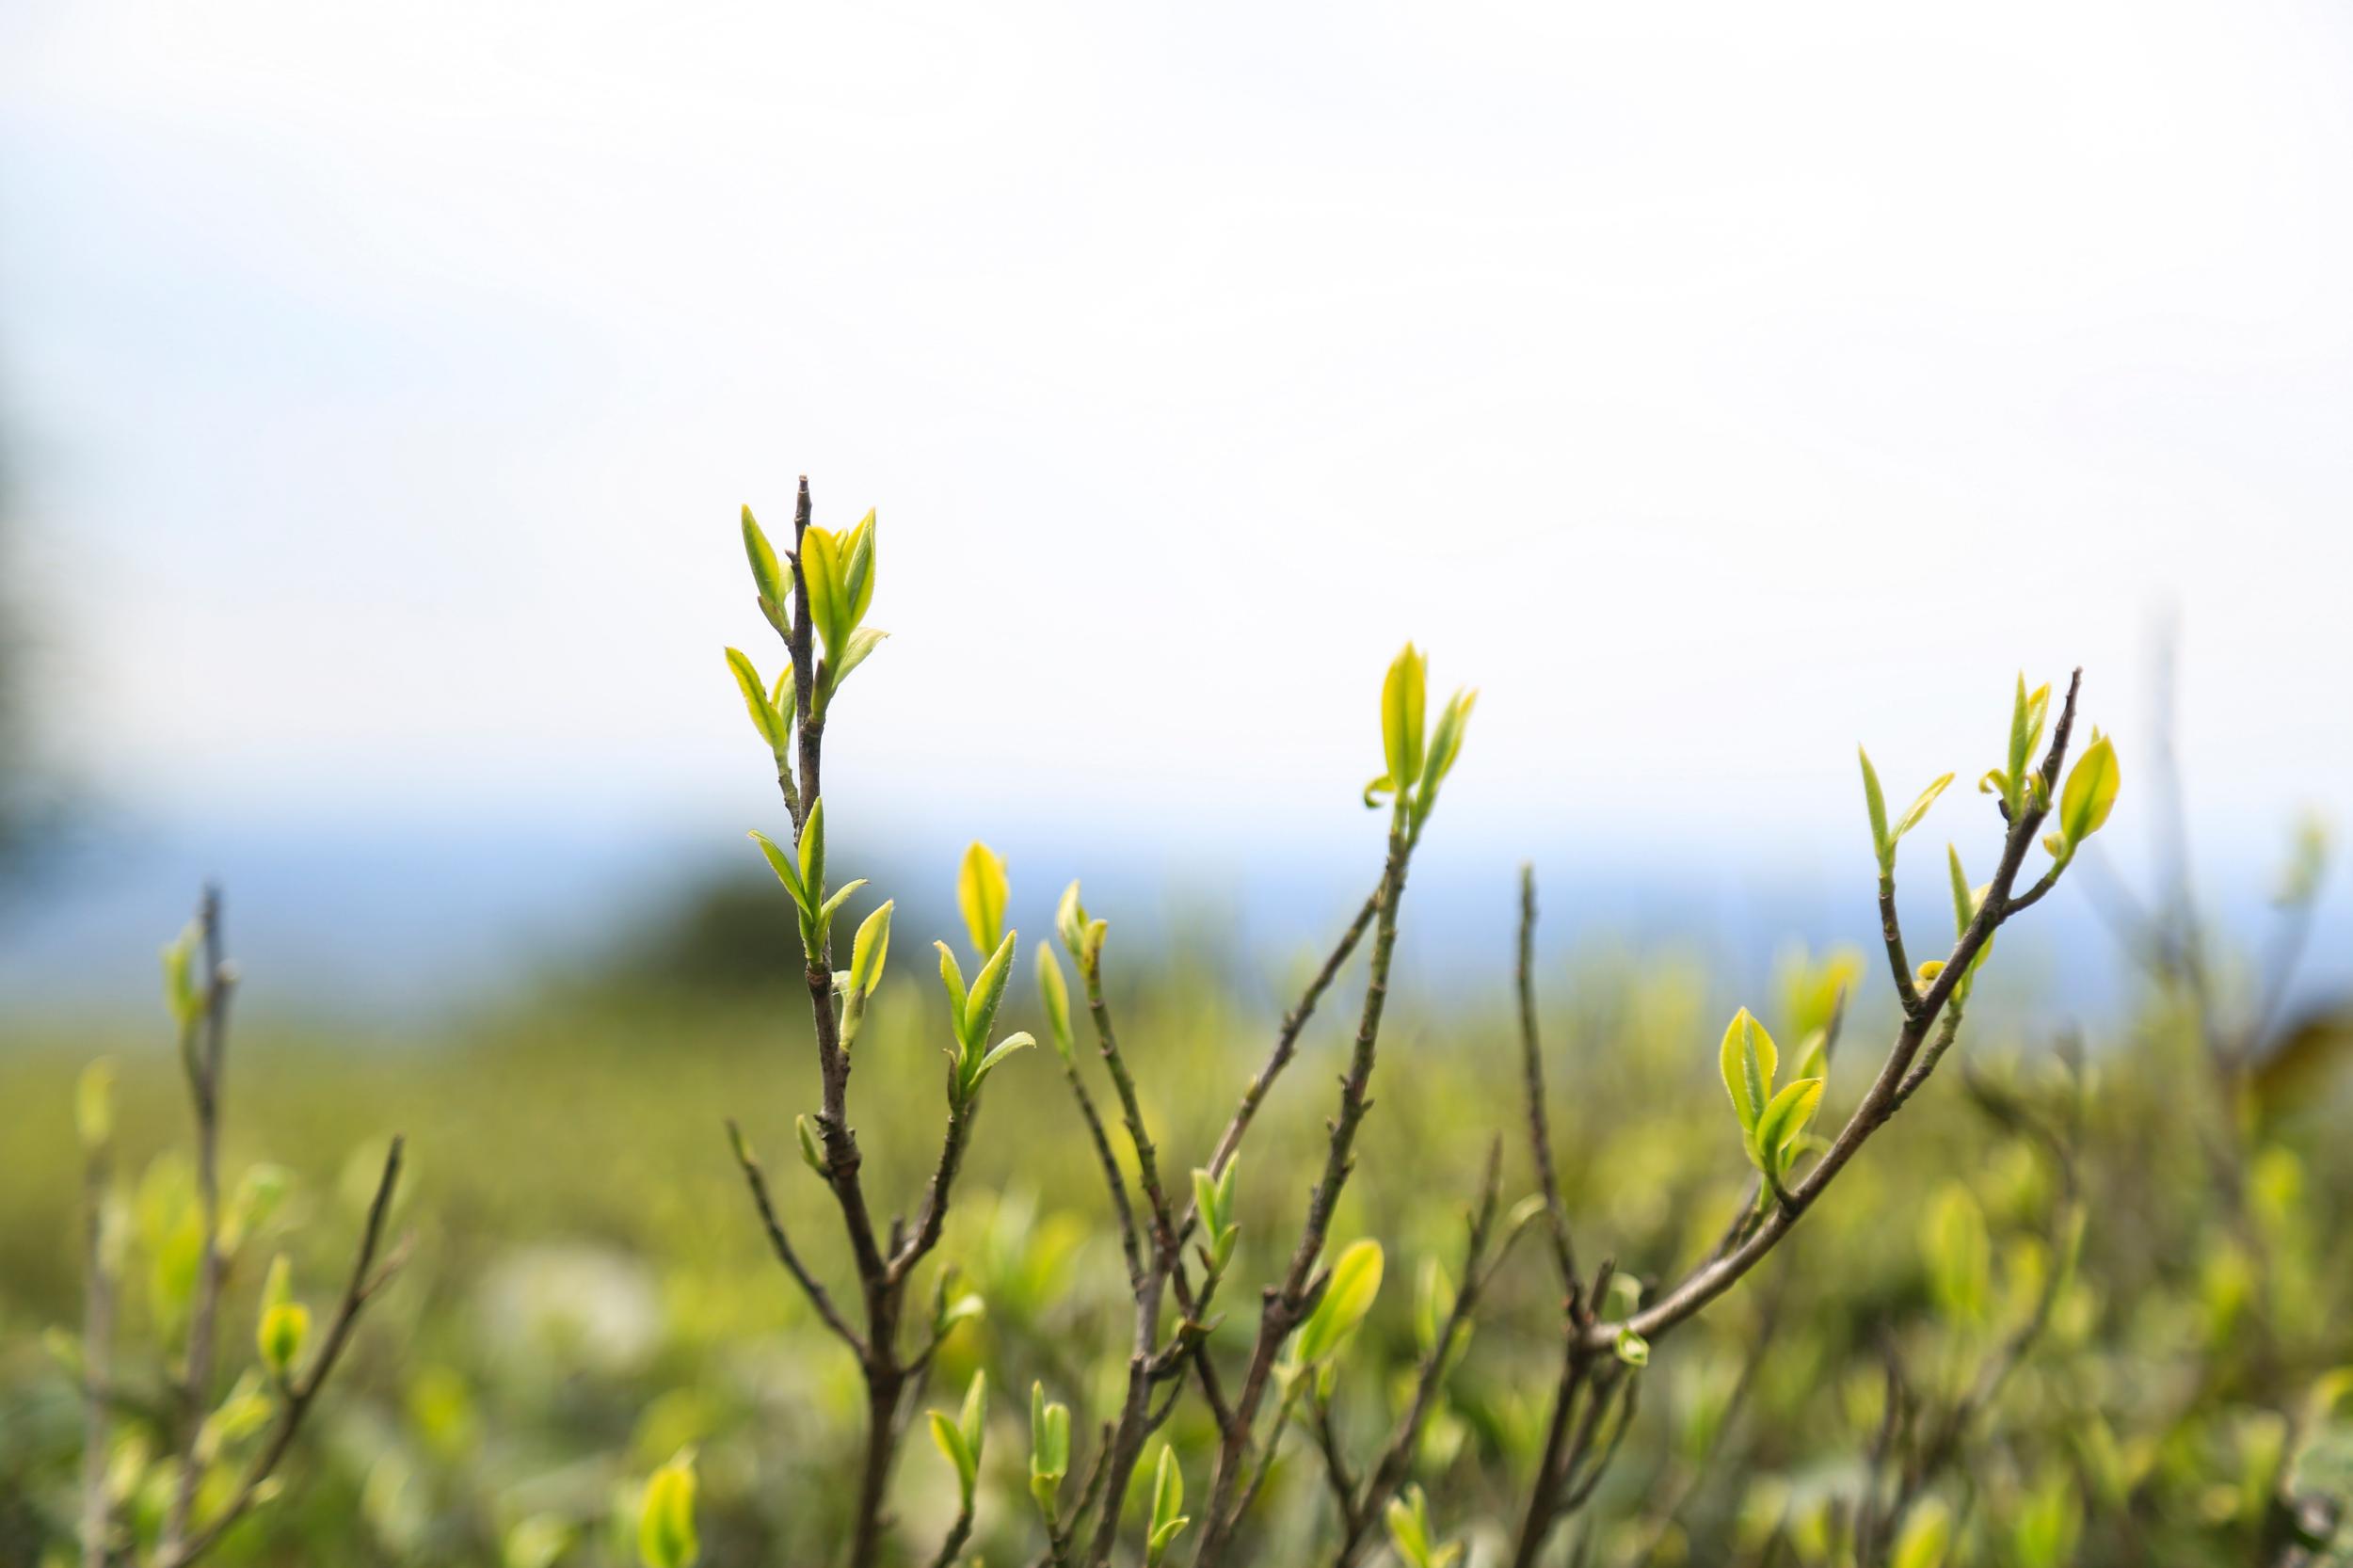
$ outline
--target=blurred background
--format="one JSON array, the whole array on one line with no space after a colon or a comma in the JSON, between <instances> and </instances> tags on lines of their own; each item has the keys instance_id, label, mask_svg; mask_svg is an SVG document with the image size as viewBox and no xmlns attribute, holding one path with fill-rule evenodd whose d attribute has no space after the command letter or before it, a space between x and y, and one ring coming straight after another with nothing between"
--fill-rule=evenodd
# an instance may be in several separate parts
<instances>
[{"instance_id":1,"label":"blurred background","mask_svg":"<svg viewBox=\"0 0 2353 1568\"><path fill-rule=\"evenodd\" d=\"M1374 880L1379 675L1408 636L1481 703L1416 871L1401 951L1408 1048L1463 1069L1418 1114L1495 1119L1517 865L1544 879L1543 973L1566 1038L1629 1055L1617 1088L1703 1069L1723 1013L1773 995L1795 952L1877 940L1856 743L1899 797L1953 770L1903 900L1921 931L1946 918L1940 840L1988 867L1999 826L1971 781L2001 760L2012 686L2086 671L2085 714L2116 737L2125 791L2094 856L2003 943L1979 1013L2005 1047L2079 1028L2096 1059L2191 1032L2141 937L2177 915L2214 944L2224 1000L2256 1035L2326 1038L2353 984L2353 903L2329 875L2279 923L2281 867L2352 813L2353 13L2319 0L1970 6L857 8L13 0L0 33L0 1384L1 1467L64 1475L74 1416L31 1335L75 1310L70 1074L102 1049L126 1064L126 1145L161 1149L182 1134L154 953L217 878L244 979L233 1149L303 1179L323 1276L349 1233L349 1176L394 1122L412 1133L427 1263L320 1463L327 1503L249 1544L250 1561L545 1562L515 1531L593 1517L615 1479L705 1440L723 1538L788 1552L824 1537L758 1480L810 1460L791 1432L848 1432L853 1388L764 1262L713 1127L744 1104L773 1152L809 1096L787 906L742 835L785 823L721 648L776 665L737 542L739 505L786 532L800 473L829 526L879 510L879 651L835 711L826 767L834 860L898 899L902 955L954 932L953 865L974 838L1007 854L1016 925L1037 936L1070 877L1115 927L1176 1136L1200 1135L1294 980ZM991 1293L996 1335L956 1357L1016 1388L1096 1303L1069 1280L1107 1267L1062 1105L1042 1095L983 1138L958 1251ZM1572 1192L1667 1254L1681 1214L1582 1186L1615 1137L1665 1171L1699 1112L1595 1105ZM903 955L885 1033L920 1070L874 1075L875 1116L930 1117L936 1000ZM1348 1223L1444 1237L1397 1180L1368 1183ZM1304 1160L1329 1079L1316 1067L1268 1135ZM878 1180L915 1179L928 1135L875 1144ZM39 1535L0 1483L0 1551Z\"/></svg>"},{"instance_id":2,"label":"blurred background","mask_svg":"<svg viewBox=\"0 0 2353 1568\"><path fill-rule=\"evenodd\" d=\"M2353 21L2328 4L1565 11L1545 7L1015 10L65 5L24 0L0 22L0 376L5 376L10 797L62 812L19 833L43 891L8 913L0 976L10 1009L143 1003L152 947L211 874L232 888L253 999L369 1010L476 997L530 963L619 940L750 856L740 833L776 815L718 649L768 651L732 536L741 503L781 523L805 472L824 522L880 509L889 648L838 736L839 822L903 886L940 888L969 837L1009 851L1029 925L1072 873L1308 935L1346 904L1377 828L1356 809L1379 668L1408 635L1433 649L1433 681L1483 690L1458 818L1423 870L1449 965L1501 937L1518 858L1578 888L1560 924L1678 931L1747 953L1790 926L1868 933L1867 864L1850 748L1864 739L1894 783L1991 762L2011 677L2088 668L2088 708L2148 777L2157 642L2178 629L2180 752L2215 896L2252 901L2295 810L2353 808L2347 504L2353 501ZM2073 899L2045 933L2076 984L2108 961ZM2151 827L2144 813L2109 848L2128 864Z\"/></svg>"}]
</instances>

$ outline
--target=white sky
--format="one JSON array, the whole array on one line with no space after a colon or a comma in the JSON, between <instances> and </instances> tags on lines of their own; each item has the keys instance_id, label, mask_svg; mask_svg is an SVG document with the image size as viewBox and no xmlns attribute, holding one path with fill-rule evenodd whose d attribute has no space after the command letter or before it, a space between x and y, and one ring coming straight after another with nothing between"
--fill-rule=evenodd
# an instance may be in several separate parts
<instances>
[{"instance_id":1,"label":"white sky","mask_svg":"<svg viewBox=\"0 0 2353 1568\"><path fill-rule=\"evenodd\" d=\"M1894 792L1995 761L2012 671L2090 666L2091 710L2137 764L2151 625L2169 604L2184 617L2186 752L2209 831L2268 844L2301 800L2352 819L2353 13L2328 3L1070 7L104 4L22 0L0 14L0 328L71 740L120 797L176 820L747 810L768 799L720 645L773 664L733 537L741 501L784 529L798 472L832 523L881 507L883 649L848 688L834 779L959 835L1045 820L1165 824L1179 802L1240 840L1360 832L1352 795L1376 768L1380 668L1409 633L1433 648L1433 681L1485 690L1457 792L1477 832L1775 853L1859 835L1851 745L1869 740Z\"/></svg>"}]
</instances>

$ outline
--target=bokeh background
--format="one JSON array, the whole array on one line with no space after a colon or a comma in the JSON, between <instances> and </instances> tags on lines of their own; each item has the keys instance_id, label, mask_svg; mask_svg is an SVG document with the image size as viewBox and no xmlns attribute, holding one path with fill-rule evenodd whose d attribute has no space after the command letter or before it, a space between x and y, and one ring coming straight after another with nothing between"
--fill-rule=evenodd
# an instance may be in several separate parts
<instances>
[{"instance_id":1,"label":"bokeh background","mask_svg":"<svg viewBox=\"0 0 2353 1568\"><path fill-rule=\"evenodd\" d=\"M1037 935L1071 876L1128 938L1169 1058L1212 1082L1372 878L1379 671L1407 636L1431 649L1433 684L1481 687L1475 730L1418 865L1401 962L1417 1040L1499 1039L1517 864L1545 879L1545 973L1598 1039L1703 1065L1720 1011L1771 995L1778 960L1876 933L1853 745L1866 741L1895 793L1960 772L1932 828L1984 860L1993 835L1967 781L1999 760L2011 681L2087 669L2087 712L2116 737L2127 791L2094 863L2005 939L1985 1007L2022 1048L2071 1027L2118 1052L2151 1005L2113 916L2192 889L2218 948L2259 954L2297 824L2353 822L2353 15L2326 3L1112 8L15 3L0 10L0 1327L24 1345L74 1303L68 1075L93 1052L123 1058L140 1135L160 1147L177 1128L153 958L209 877L224 883L257 1058L236 1147L304 1173L330 1258L344 1152L405 1120L445 1243L409 1325L420 1358L367 1385L425 1434L388 1482L374 1438L338 1439L384 1560L472 1560L721 1416L645 1416L646 1401L726 1368L728 1420L778 1400L815 1431L846 1387L801 1385L808 1357L726 1362L731 1335L805 1324L760 1262L711 1127L748 1099L779 1150L800 1099L785 907L741 835L782 819L719 649L776 662L735 542L740 504L784 529L802 472L827 524L879 509L883 648L830 730L827 808L838 850L900 899L903 953L951 932L954 857L976 837L1009 856L1016 923ZM612 1377L585 1394L539 1367L503 1385L502 1289L617 1302ZM2353 986L2353 917L2328 883L2279 1016L2327 1017ZM1024 1186L1002 1149L978 1166L1014 1207L1001 1265L1083 1199ZM719 1464L721 1501L792 1448L775 1432ZM928 1063L912 978L892 1025ZM54 1454L54 1432L27 1419L4 1452ZM501 1411L523 1452L472 1448Z\"/></svg>"},{"instance_id":2,"label":"bokeh background","mask_svg":"<svg viewBox=\"0 0 2353 1568\"><path fill-rule=\"evenodd\" d=\"M12 675L82 824L72 867L8 939L10 996L101 1004L143 977L150 936L210 873L234 887L255 973L309 1000L395 1002L497 983L513 957L610 933L704 870L742 861L741 829L770 812L716 649L760 632L729 539L739 504L782 520L799 472L835 522L878 506L891 571L876 618L898 633L839 750L858 836L935 882L968 837L1005 845L1038 897L1081 868L1305 928L1330 912L1367 827L1344 808L1367 764L1367 676L1409 634L1484 697L1458 837L1431 872L1474 943L1500 931L1517 857L1595 885L1573 918L1705 920L1727 931L1862 920L1850 746L1866 738L1893 776L1971 768L2014 673L2089 667L2093 705L2145 777L2153 641L2179 627L2184 771L2203 840L2234 864L2303 804L2353 808L2353 729L2335 719L2353 657L2344 616L2353 405L2353 102L2343 91L2353 23L2326 4L1581 11L1498 6L1038 12L755 8L25 5L0 21L0 357L7 390Z\"/></svg>"}]
</instances>

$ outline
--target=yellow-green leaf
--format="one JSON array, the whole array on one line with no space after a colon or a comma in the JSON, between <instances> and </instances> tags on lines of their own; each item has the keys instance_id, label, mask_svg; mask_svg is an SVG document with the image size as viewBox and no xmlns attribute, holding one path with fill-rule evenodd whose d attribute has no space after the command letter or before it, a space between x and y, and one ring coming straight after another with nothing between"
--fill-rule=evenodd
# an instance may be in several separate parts
<instances>
[{"instance_id":1,"label":"yellow-green leaf","mask_svg":"<svg viewBox=\"0 0 2353 1568\"><path fill-rule=\"evenodd\" d=\"M786 576L776 555L747 504L742 508L742 524L744 546L758 592L764 603L779 619L789 601Z\"/></svg>"},{"instance_id":2,"label":"yellow-green leaf","mask_svg":"<svg viewBox=\"0 0 2353 1568\"><path fill-rule=\"evenodd\" d=\"M1388 776L1401 790L1419 777L1423 761L1426 670L1424 658L1409 642L1395 658L1385 679L1382 698L1383 737Z\"/></svg>"},{"instance_id":3,"label":"yellow-green leaf","mask_svg":"<svg viewBox=\"0 0 2353 1568\"><path fill-rule=\"evenodd\" d=\"M638 1544L643 1568L692 1568L700 1556L695 1518L696 1480L691 1454L681 1454L655 1471L648 1483L640 1513Z\"/></svg>"},{"instance_id":4,"label":"yellow-green leaf","mask_svg":"<svg viewBox=\"0 0 2353 1568\"><path fill-rule=\"evenodd\" d=\"M1381 1287L1385 1256L1379 1241L1362 1239L1346 1248L1335 1262L1325 1292L1301 1330L1296 1352L1301 1364L1312 1366L1327 1358L1342 1345L1370 1309Z\"/></svg>"},{"instance_id":5,"label":"yellow-green leaf","mask_svg":"<svg viewBox=\"0 0 2353 1568\"><path fill-rule=\"evenodd\" d=\"M2060 827L2070 846L2080 844L2105 823L2118 794L2120 778L2113 744L2106 737L2095 734L2093 742L2071 770L2062 793L2060 808Z\"/></svg>"},{"instance_id":6,"label":"yellow-green leaf","mask_svg":"<svg viewBox=\"0 0 2353 1568\"><path fill-rule=\"evenodd\" d=\"M1823 1093L1823 1082L1818 1077L1795 1080L1774 1095L1758 1120L1754 1142L1768 1170L1776 1176L1786 1165L1785 1154L1793 1141L1801 1134L1815 1114Z\"/></svg>"},{"instance_id":7,"label":"yellow-green leaf","mask_svg":"<svg viewBox=\"0 0 2353 1568\"><path fill-rule=\"evenodd\" d=\"M774 751L782 751L787 744L786 722L774 707L756 669L748 656L731 647L726 649L726 658L743 696L755 728Z\"/></svg>"},{"instance_id":8,"label":"yellow-green leaf","mask_svg":"<svg viewBox=\"0 0 2353 1568\"><path fill-rule=\"evenodd\" d=\"M1761 1111L1769 1099L1778 1064L1777 1047L1769 1033L1744 1006L1737 1012L1726 1030L1720 1049L1720 1069L1744 1132L1754 1132Z\"/></svg>"},{"instance_id":9,"label":"yellow-green leaf","mask_svg":"<svg viewBox=\"0 0 2353 1568\"><path fill-rule=\"evenodd\" d=\"M1009 896L1009 885L1004 858L977 840L968 846L959 866L956 887L957 902L977 953L984 955L995 952L1001 939L1004 915Z\"/></svg>"},{"instance_id":10,"label":"yellow-green leaf","mask_svg":"<svg viewBox=\"0 0 2353 1568\"><path fill-rule=\"evenodd\" d=\"M801 547L802 578L808 592L812 624L822 639L827 654L838 661L855 626L845 584L846 553L841 539L831 531L811 526L803 533Z\"/></svg>"},{"instance_id":11,"label":"yellow-green leaf","mask_svg":"<svg viewBox=\"0 0 2353 1568\"><path fill-rule=\"evenodd\" d=\"M1070 1020L1068 988L1060 964L1048 942L1040 940L1035 947L1035 966L1038 987L1054 1048L1065 1064L1073 1060L1074 1043Z\"/></svg>"},{"instance_id":12,"label":"yellow-green leaf","mask_svg":"<svg viewBox=\"0 0 2353 1568\"><path fill-rule=\"evenodd\" d=\"M1875 853L1883 872L1892 867L1894 843L1890 836L1883 792L1875 769L1864 748L1858 745L1858 753L1866 802L1866 808Z\"/></svg>"},{"instance_id":13,"label":"yellow-green leaf","mask_svg":"<svg viewBox=\"0 0 2353 1568\"><path fill-rule=\"evenodd\" d=\"M878 984L885 967L888 945L890 922L895 901L885 901L861 922L854 937L849 984L852 991L862 996L872 995Z\"/></svg>"}]
</instances>

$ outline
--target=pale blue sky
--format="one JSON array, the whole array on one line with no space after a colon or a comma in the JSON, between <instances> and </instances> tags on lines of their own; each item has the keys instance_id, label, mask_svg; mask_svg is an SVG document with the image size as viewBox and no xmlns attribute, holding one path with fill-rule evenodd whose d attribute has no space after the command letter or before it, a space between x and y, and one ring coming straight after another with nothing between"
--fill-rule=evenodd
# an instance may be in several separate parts
<instances>
[{"instance_id":1,"label":"pale blue sky","mask_svg":"<svg viewBox=\"0 0 2353 1568\"><path fill-rule=\"evenodd\" d=\"M2090 667L2091 710L2139 765L2151 626L2171 606L2185 622L2185 754L2209 843L2271 846L2302 802L2353 819L2348 516L2353 487L2353 13L2325 3L990 8L18 3L0 17L0 329L62 736L80 769L142 819L177 826L518 822L728 832L773 808L717 648L763 646L732 535L742 501L782 523L800 471L832 522L881 508L885 648L855 682L838 733L834 788L923 843L1051 830L1320 858L1354 842L1380 667L1409 633L1432 648L1433 679L1485 690L1458 794L1464 840L1775 868L1858 853L1852 744L1867 739L1896 788L1995 761L2011 672Z\"/></svg>"}]
</instances>

